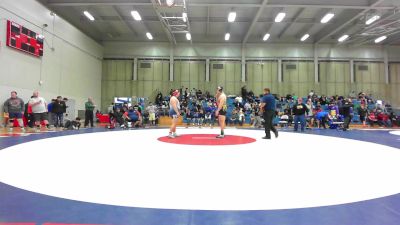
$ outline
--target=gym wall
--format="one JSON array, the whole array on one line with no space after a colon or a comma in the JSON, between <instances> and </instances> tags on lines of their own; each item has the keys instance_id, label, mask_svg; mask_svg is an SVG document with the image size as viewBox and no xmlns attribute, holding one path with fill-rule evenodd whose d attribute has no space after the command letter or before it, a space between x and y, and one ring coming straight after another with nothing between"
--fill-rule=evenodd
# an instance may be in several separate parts
<instances>
[{"instance_id":1,"label":"gym wall","mask_svg":"<svg viewBox=\"0 0 400 225\"><path fill-rule=\"evenodd\" d=\"M11 90L16 90L21 98L25 101L29 99L34 90L38 90L47 101L59 95L76 100L75 110L84 109L84 104L89 96L93 97L97 105L101 105L101 70L103 51L103 47L94 41L58 16L54 17L50 15L50 11L35 0L26 0L22 1L8 0L0 0L0 69L0 111L2 112L3 102L10 97ZM6 46L6 20L11 20L45 36L44 51L44 56L40 58L29 55ZM43 81L41 86L38 81ZM47 24L47 27L42 25ZM0 117L4 115L1 113Z\"/></svg>"},{"instance_id":2,"label":"gym wall","mask_svg":"<svg viewBox=\"0 0 400 225\"><path fill-rule=\"evenodd\" d=\"M241 61L210 61L210 82L206 81L205 60L178 60L174 61L174 80L169 82L169 60L138 60L137 80L133 80L133 60L103 60L102 101L104 110L112 101L114 96L128 96L149 97L149 101L153 101L159 90L165 95L170 89L183 87L194 88L214 94L217 86L222 84L227 94L239 95L242 86L246 85L248 91L252 90L257 95L261 94L264 87L270 87L272 92L280 95L293 94L300 96L307 96L310 90L314 90L319 94L348 96L353 90L356 94L361 91L370 93L377 98L388 100L394 105L400 105L396 96L399 96L400 70L400 63L390 63L390 84L385 84L384 64L380 62L354 62L354 83L351 82L350 69L350 63L346 61L319 61L318 83L315 83L314 61L282 61L282 83L278 78L278 60L262 61L247 61L246 66L246 75L245 82L241 82ZM142 63L150 64L148 68L142 68Z\"/></svg>"}]
</instances>

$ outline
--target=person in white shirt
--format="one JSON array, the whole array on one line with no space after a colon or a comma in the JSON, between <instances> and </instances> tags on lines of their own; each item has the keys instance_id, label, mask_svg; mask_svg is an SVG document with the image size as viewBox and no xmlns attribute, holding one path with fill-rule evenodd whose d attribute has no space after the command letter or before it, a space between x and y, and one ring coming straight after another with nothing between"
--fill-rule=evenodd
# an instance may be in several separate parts
<instances>
[{"instance_id":1,"label":"person in white shirt","mask_svg":"<svg viewBox=\"0 0 400 225\"><path fill-rule=\"evenodd\" d=\"M306 105L308 109L308 112L306 114L306 120L308 124L308 128L311 129L313 127L314 121L314 117L313 113L314 111L314 107L312 102L311 99L308 99Z\"/></svg>"},{"instance_id":2,"label":"person in white shirt","mask_svg":"<svg viewBox=\"0 0 400 225\"><path fill-rule=\"evenodd\" d=\"M39 92L34 90L32 98L29 100L28 104L31 106L33 115L35 122L36 127L36 131L40 131L41 125L42 122L48 129L49 127L47 111L47 103L45 99L41 97L39 97Z\"/></svg>"},{"instance_id":3,"label":"person in white shirt","mask_svg":"<svg viewBox=\"0 0 400 225\"><path fill-rule=\"evenodd\" d=\"M241 127L245 121L243 120L245 120L245 116L242 109L241 108L238 114L238 118L239 124Z\"/></svg>"},{"instance_id":4,"label":"person in white shirt","mask_svg":"<svg viewBox=\"0 0 400 225\"><path fill-rule=\"evenodd\" d=\"M251 106L249 102L246 102L244 106L245 111L247 111L251 110Z\"/></svg>"},{"instance_id":5,"label":"person in white shirt","mask_svg":"<svg viewBox=\"0 0 400 225\"><path fill-rule=\"evenodd\" d=\"M240 103L241 104L243 100L244 99L240 96L239 96L235 98L235 101Z\"/></svg>"},{"instance_id":6,"label":"person in white shirt","mask_svg":"<svg viewBox=\"0 0 400 225\"><path fill-rule=\"evenodd\" d=\"M146 109L149 114L149 118L150 124L151 126L155 126L156 114L157 109L155 105L150 102L149 106Z\"/></svg>"}]
</instances>

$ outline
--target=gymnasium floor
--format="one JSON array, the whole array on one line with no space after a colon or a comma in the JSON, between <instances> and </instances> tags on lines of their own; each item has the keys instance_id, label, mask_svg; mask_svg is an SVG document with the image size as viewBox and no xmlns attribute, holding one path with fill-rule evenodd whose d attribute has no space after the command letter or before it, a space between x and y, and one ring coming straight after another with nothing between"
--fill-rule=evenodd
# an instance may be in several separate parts
<instances>
[{"instance_id":1,"label":"gymnasium floor","mask_svg":"<svg viewBox=\"0 0 400 225\"><path fill-rule=\"evenodd\" d=\"M50 224L181 225L394 225L400 224L400 130L352 130L348 132L333 130L315 130L298 133L282 129L277 139L263 140L264 131L255 129L228 129L226 138L221 140L213 138L219 129L182 128L177 131L181 136L173 140L164 137L169 131L165 129L108 130L101 127L76 131L34 133L6 135L0 133L0 222L13 223Z\"/></svg>"}]
</instances>

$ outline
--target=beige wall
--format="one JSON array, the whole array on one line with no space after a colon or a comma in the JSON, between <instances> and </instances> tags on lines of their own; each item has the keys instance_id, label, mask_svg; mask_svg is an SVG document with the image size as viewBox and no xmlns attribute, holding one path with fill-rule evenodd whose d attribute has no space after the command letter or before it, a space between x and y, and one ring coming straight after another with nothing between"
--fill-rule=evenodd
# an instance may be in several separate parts
<instances>
[{"instance_id":1,"label":"beige wall","mask_svg":"<svg viewBox=\"0 0 400 225\"><path fill-rule=\"evenodd\" d=\"M376 62L359 62L355 64L355 79L354 88L357 93L361 91L365 92L379 99L388 99L389 97L386 92L387 86L385 83L385 75L384 64ZM364 71L359 71L359 65L364 65L368 66L368 70Z\"/></svg>"},{"instance_id":2,"label":"beige wall","mask_svg":"<svg viewBox=\"0 0 400 225\"><path fill-rule=\"evenodd\" d=\"M267 87L270 88L272 93L280 93L280 86L278 82L278 61L261 61L259 62L249 62L246 64L247 68L246 79L246 87L248 91L253 91L255 95L259 95L263 93L263 89Z\"/></svg>"},{"instance_id":3,"label":"beige wall","mask_svg":"<svg viewBox=\"0 0 400 225\"><path fill-rule=\"evenodd\" d=\"M174 61L174 76L173 87L178 88L182 87L191 89L194 88L202 90L204 92L210 90L209 86L206 82L206 65L205 61ZM162 92L165 93L167 92Z\"/></svg>"},{"instance_id":4,"label":"beige wall","mask_svg":"<svg viewBox=\"0 0 400 225\"><path fill-rule=\"evenodd\" d=\"M224 92L229 95L239 95L240 93L241 87L246 84L241 82L241 62L237 61L211 61L210 64L210 82L208 86L207 84L206 90L210 91L210 93L214 94L218 86L224 87ZM213 66L215 64L223 64L223 69L214 69Z\"/></svg>"},{"instance_id":5,"label":"beige wall","mask_svg":"<svg viewBox=\"0 0 400 225\"><path fill-rule=\"evenodd\" d=\"M279 93L281 95L285 95L289 93L298 96L307 96L310 90L314 90L314 63L311 61L286 61L282 63L282 83L280 84ZM287 65L296 65L296 69L287 69Z\"/></svg>"},{"instance_id":6,"label":"beige wall","mask_svg":"<svg viewBox=\"0 0 400 225\"><path fill-rule=\"evenodd\" d=\"M389 99L391 104L398 107L400 106L400 63L392 63L394 64L390 64L389 71L390 71L389 82L389 84L386 93L388 97L387 99Z\"/></svg>"},{"instance_id":7,"label":"beige wall","mask_svg":"<svg viewBox=\"0 0 400 225\"><path fill-rule=\"evenodd\" d=\"M114 97L128 97L132 96L141 97L145 97L149 99L149 101L154 101L156 95L160 90L163 94L167 93L171 86L171 82L169 82L169 61L138 61L137 80L134 80L134 74L133 70L134 64L134 60L104 60L103 63L102 88L102 108L103 110L113 101ZM141 68L140 63L151 63L151 68Z\"/></svg>"},{"instance_id":8,"label":"beige wall","mask_svg":"<svg viewBox=\"0 0 400 225\"><path fill-rule=\"evenodd\" d=\"M351 90L350 62L319 62L319 83L316 87L316 91L318 94L330 96L336 95L343 96L348 96Z\"/></svg>"}]
</instances>

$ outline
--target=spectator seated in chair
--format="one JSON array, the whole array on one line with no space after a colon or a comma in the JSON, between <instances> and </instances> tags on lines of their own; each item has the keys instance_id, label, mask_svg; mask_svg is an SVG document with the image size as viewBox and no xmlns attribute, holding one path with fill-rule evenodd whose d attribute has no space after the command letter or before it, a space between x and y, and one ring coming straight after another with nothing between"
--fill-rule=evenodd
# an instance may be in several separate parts
<instances>
[{"instance_id":1,"label":"spectator seated in chair","mask_svg":"<svg viewBox=\"0 0 400 225\"><path fill-rule=\"evenodd\" d=\"M367 120L371 127L373 127L374 123L378 123L378 119L377 119L375 114L375 110L371 111L373 112L370 112L367 118Z\"/></svg>"},{"instance_id":2,"label":"spectator seated in chair","mask_svg":"<svg viewBox=\"0 0 400 225\"><path fill-rule=\"evenodd\" d=\"M124 113L123 117L125 121L125 127L138 127L141 125L142 117L140 113L137 109L138 108L129 107L128 111ZM131 126L129 126L129 123L131 123Z\"/></svg>"},{"instance_id":3,"label":"spectator seated in chair","mask_svg":"<svg viewBox=\"0 0 400 225\"><path fill-rule=\"evenodd\" d=\"M387 113L381 112L377 115L377 122L380 127L384 127L382 126L388 127L392 127L392 124L390 118L389 120L389 115L385 114Z\"/></svg>"}]
</instances>

